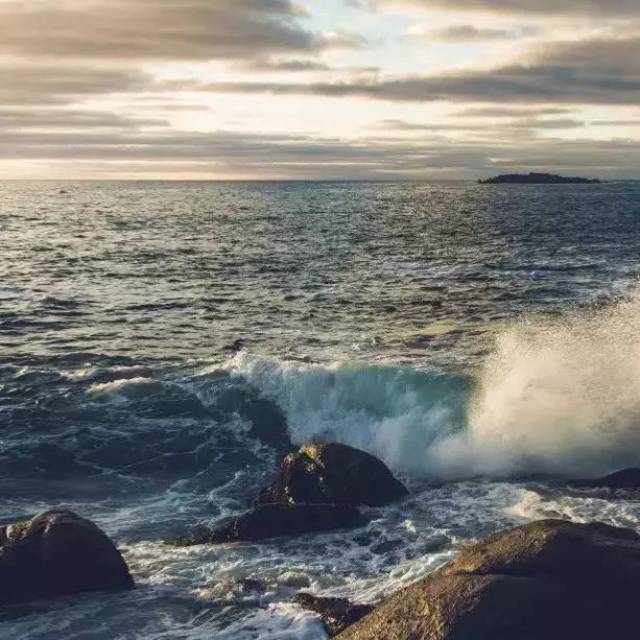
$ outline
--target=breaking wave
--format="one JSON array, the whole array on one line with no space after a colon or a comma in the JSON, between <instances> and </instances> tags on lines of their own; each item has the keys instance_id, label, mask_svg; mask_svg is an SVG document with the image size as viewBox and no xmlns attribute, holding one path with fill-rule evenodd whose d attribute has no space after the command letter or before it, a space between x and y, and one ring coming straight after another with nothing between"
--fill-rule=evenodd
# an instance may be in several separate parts
<instances>
[{"instance_id":1,"label":"breaking wave","mask_svg":"<svg viewBox=\"0 0 640 640\"><path fill-rule=\"evenodd\" d=\"M476 475L498 476L549 473L564 475L593 474L640 462L640 297L636 296L615 306L595 312L574 313L560 319L523 321L497 336L496 345L475 379L393 366L358 364L335 364L328 367L287 362L241 353L225 366L234 375L242 376L260 392L280 405L287 416L292 440L297 443L314 438L333 439L371 451L397 470L412 475L454 478Z\"/></svg>"},{"instance_id":2,"label":"breaking wave","mask_svg":"<svg viewBox=\"0 0 640 640\"><path fill-rule=\"evenodd\" d=\"M384 460L393 468L411 474L424 474L427 451L444 437L455 434L465 419L465 408L471 381L466 377L440 374L393 366L346 363L337 363L328 367L286 362L242 353L226 365L232 372L243 377L263 395L275 401L286 414L291 438L295 444L318 438L335 440L370 451Z\"/></svg>"}]
</instances>

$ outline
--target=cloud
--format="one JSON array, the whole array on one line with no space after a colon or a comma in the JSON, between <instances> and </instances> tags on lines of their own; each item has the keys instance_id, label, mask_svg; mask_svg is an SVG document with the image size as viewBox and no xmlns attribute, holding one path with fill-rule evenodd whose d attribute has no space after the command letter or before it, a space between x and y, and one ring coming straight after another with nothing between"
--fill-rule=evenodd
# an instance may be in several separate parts
<instances>
[{"instance_id":1,"label":"cloud","mask_svg":"<svg viewBox=\"0 0 640 640\"><path fill-rule=\"evenodd\" d=\"M579 120L567 118L549 119L526 118L512 120L501 126L512 129L537 130L560 130L580 128L585 126L584 122Z\"/></svg>"},{"instance_id":2,"label":"cloud","mask_svg":"<svg viewBox=\"0 0 640 640\"><path fill-rule=\"evenodd\" d=\"M640 37L615 39L596 39L572 42L546 44L545 49L527 64L512 65L486 70L474 70L427 76L410 76L387 79L371 79L326 83L213 83L194 86L195 90L226 92L319 95L338 97L353 96L393 101L427 102L432 101L567 103L574 104L625 104L634 105L640 102Z\"/></svg>"},{"instance_id":3,"label":"cloud","mask_svg":"<svg viewBox=\"0 0 640 640\"><path fill-rule=\"evenodd\" d=\"M480 28L470 25L455 25L442 29L432 30L424 32L412 33L413 36L424 38L428 40L451 43L463 43L493 40L513 40L534 35L538 31L531 29L523 29Z\"/></svg>"},{"instance_id":4,"label":"cloud","mask_svg":"<svg viewBox=\"0 0 640 640\"><path fill-rule=\"evenodd\" d=\"M457 176L483 177L497 171L555 169L609 175L636 175L640 160L640 143L554 140L554 132L584 127L570 106L583 104L640 105L640 37L630 28L613 29L603 18L640 15L639 1L478 0L413 0L414 6L452 11L477 9L524 14L603 15L601 34L618 34L595 39L540 43L540 51L496 67L411 75L384 75L384 69L401 69L407 54L407 68L417 68L408 57L424 44L401 37L407 21L390 19L375 36L371 24L381 16L368 16L362 28L372 41L338 27L322 32L332 11L326 10L314 21L292 0L0 0L0 160L4 163L91 167L100 175L116 174L120 169L151 176L157 171L178 176L193 169L197 174L316 178L363 178ZM280 96L309 96L362 99L362 119L357 113L354 130L362 131L377 118L387 117L374 136L350 139L267 133L272 125L280 129L297 105L251 99L252 93ZM435 42L476 42L526 37L534 32L516 24L547 24L544 20L475 21L459 14L458 25L425 33ZM446 124L400 120L416 109L390 103L448 101L456 106ZM302 130L333 131L334 119L329 104L319 100L308 115L302 107L289 126ZM452 64L470 57L450 47L433 48L434 59ZM235 130L204 133L173 128L214 126ZM355 56L323 55L328 49L357 48ZM234 132L248 120L266 132ZM591 122L595 126L623 126L621 120ZM366 0L345 0L348 6L365 9ZM210 109L212 114L183 115L176 112ZM273 72L273 82L256 81L262 72ZM158 79L178 77L184 68L189 75L184 81ZM338 128L347 131L351 108ZM403 0L372 0L397 7ZM222 65L184 64L223 60ZM247 99L223 95L209 94L248 94ZM385 101L383 105L366 104L367 99Z\"/></svg>"},{"instance_id":5,"label":"cloud","mask_svg":"<svg viewBox=\"0 0 640 640\"><path fill-rule=\"evenodd\" d=\"M261 71L275 71L298 72L321 71L327 71L332 70L330 66L320 61L312 59L289 59L287 60L262 59L249 62L249 68Z\"/></svg>"},{"instance_id":6,"label":"cloud","mask_svg":"<svg viewBox=\"0 0 640 640\"><path fill-rule=\"evenodd\" d=\"M277 136L253 133L136 132L14 132L0 137L0 161L19 163L26 161L93 164L97 173L122 171L121 167L144 174L181 174L190 169L213 176L220 173L268 178L378 178L452 176L480 177L507 170L525 171L551 169L606 177L635 175L640 161L640 142L626 141L607 142L530 139L524 149L520 140L486 140L474 143L443 139L397 140L366 138L350 141L338 139L288 135Z\"/></svg>"},{"instance_id":7,"label":"cloud","mask_svg":"<svg viewBox=\"0 0 640 640\"><path fill-rule=\"evenodd\" d=\"M534 117L556 115L563 115L574 112L573 109L558 107L543 107L539 108L517 107L473 107L461 110L453 114L455 117L474 118L510 118L522 116Z\"/></svg>"},{"instance_id":8,"label":"cloud","mask_svg":"<svg viewBox=\"0 0 640 640\"><path fill-rule=\"evenodd\" d=\"M393 119L382 120L377 127L394 131L417 132L431 132L466 133L471 132L478 137L508 137L524 133L532 134L546 130L563 130L580 128L586 126L583 121L567 118L542 119L535 117L517 117L491 124L462 124L454 120L449 123L441 124L419 123Z\"/></svg>"},{"instance_id":9,"label":"cloud","mask_svg":"<svg viewBox=\"0 0 640 640\"><path fill-rule=\"evenodd\" d=\"M0 52L14 56L81 59L166 60L248 59L282 53L313 53L328 47L353 45L347 34L322 35L304 28L301 23L302 11L290 0L28 0L4 0L0 5Z\"/></svg>"},{"instance_id":10,"label":"cloud","mask_svg":"<svg viewBox=\"0 0 640 640\"><path fill-rule=\"evenodd\" d=\"M606 120L592 121L590 126L621 126L625 127L632 126L640 126L640 119L632 120L628 119L626 120L623 119L619 120Z\"/></svg>"},{"instance_id":11,"label":"cloud","mask_svg":"<svg viewBox=\"0 0 640 640\"><path fill-rule=\"evenodd\" d=\"M325 72L355 74L372 74L380 72L380 68L375 66L333 66L315 59L264 59L262 60L252 60L245 64L245 68L250 70L263 71L289 72L293 73L304 72Z\"/></svg>"},{"instance_id":12,"label":"cloud","mask_svg":"<svg viewBox=\"0 0 640 640\"><path fill-rule=\"evenodd\" d=\"M97 111L73 109L30 108L26 109L6 108L0 108L0 128L6 132L12 130L45 129L62 129L66 130L89 129L130 130L145 127L164 127L169 124L166 120L154 118L132 117L105 111Z\"/></svg>"},{"instance_id":13,"label":"cloud","mask_svg":"<svg viewBox=\"0 0 640 640\"><path fill-rule=\"evenodd\" d=\"M105 94L140 91L151 86L152 81L149 75L139 70L125 68L107 68L94 66L31 64L0 64L0 104L24 104L29 105L43 103L67 103L79 98L100 94Z\"/></svg>"},{"instance_id":14,"label":"cloud","mask_svg":"<svg viewBox=\"0 0 640 640\"><path fill-rule=\"evenodd\" d=\"M439 170L450 166L462 166L464 158L475 153L471 148L465 151L451 147L430 150L424 143L408 145L404 142L366 140L354 142L332 139L301 136L221 132L201 133L175 131L160 133L123 132L115 135L111 132L39 133L13 131L0 137L0 160L12 160L87 161L117 163L145 162L150 164L161 163L179 170L185 162L210 163L211 172L223 170L228 173L248 173L263 176L304 176L315 177L374 176L379 173L394 172L410 173L430 166Z\"/></svg>"},{"instance_id":15,"label":"cloud","mask_svg":"<svg viewBox=\"0 0 640 640\"><path fill-rule=\"evenodd\" d=\"M609 16L613 14L622 15L640 15L640 5L636 0L490 0L369 0L368 6L396 10L403 5L427 10L474 11L514 14L570 14L590 16L595 15Z\"/></svg>"}]
</instances>

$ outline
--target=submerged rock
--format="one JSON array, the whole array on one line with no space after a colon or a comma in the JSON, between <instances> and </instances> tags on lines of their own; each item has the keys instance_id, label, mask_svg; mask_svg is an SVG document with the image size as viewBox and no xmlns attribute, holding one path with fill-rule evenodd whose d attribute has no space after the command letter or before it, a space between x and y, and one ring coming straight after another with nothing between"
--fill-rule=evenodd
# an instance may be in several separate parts
<instances>
[{"instance_id":1,"label":"submerged rock","mask_svg":"<svg viewBox=\"0 0 640 640\"><path fill-rule=\"evenodd\" d=\"M300 535L313 532L324 532L338 529L351 528L365 524L366 520L356 508L343 505L300 505L269 504L258 506L254 509L243 514L224 519L210 528L199 528L189 537L177 541L181 545L193 545L211 543L246 542L255 542L276 537Z\"/></svg>"},{"instance_id":2,"label":"submerged rock","mask_svg":"<svg viewBox=\"0 0 640 640\"><path fill-rule=\"evenodd\" d=\"M266 589L265 585L262 581L255 579L250 578L246 578L238 582L238 585L241 592L245 594L261 594L265 593Z\"/></svg>"},{"instance_id":3,"label":"submerged rock","mask_svg":"<svg viewBox=\"0 0 640 640\"><path fill-rule=\"evenodd\" d=\"M112 542L94 523L66 510L53 510L38 515L30 520L0 527L0 605L4 605L83 592L131 589L134 583L124 560Z\"/></svg>"},{"instance_id":4,"label":"submerged rock","mask_svg":"<svg viewBox=\"0 0 640 640\"><path fill-rule=\"evenodd\" d=\"M351 603L349 600L341 598L325 598L312 595L308 593L298 593L293 597L294 602L306 609L319 614L328 631L330 637L334 637L348 627L356 623L365 616L373 611L374 607L371 605L360 605Z\"/></svg>"},{"instance_id":5,"label":"submerged rock","mask_svg":"<svg viewBox=\"0 0 640 640\"><path fill-rule=\"evenodd\" d=\"M566 640L570 638L585 640L635 637L637 630L637 593L640 586L640 537L635 532L598 523L580 524L548 519L496 535L464 551L452 562L435 574L398 593L380 605L374 612L339 635L342 640L512 640Z\"/></svg>"},{"instance_id":6,"label":"submerged rock","mask_svg":"<svg viewBox=\"0 0 640 640\"><path fill-rule=\"evenodd\" d=\"M581 488L606 488L615 490L618 489L640 489L640 468L628 468L606 476L601 478L594 479L580 480L569 482L570 486Z\"/></svg>"},{"instance_id":7,"label":"submerged rock","mask_svg":"<svg viewBox=\"0 0 640 640\"><path fill-rule=\"evenodd\" d=\"M276 473L271 485L263 490L258 497L258 504L276 503L297 504L328 504L381 506L402 498L408 495L408 491L400 481L396 479L384 463L366 452L339 443L306 444L297 451L286 456Z\"/></svg>"}]
</instances>

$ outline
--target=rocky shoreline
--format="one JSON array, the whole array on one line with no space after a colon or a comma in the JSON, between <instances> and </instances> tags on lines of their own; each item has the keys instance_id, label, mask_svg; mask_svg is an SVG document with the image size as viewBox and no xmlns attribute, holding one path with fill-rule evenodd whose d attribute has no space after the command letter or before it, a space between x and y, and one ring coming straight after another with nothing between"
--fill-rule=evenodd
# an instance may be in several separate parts
<instances>
[{"instance_id":1,"label":"rocky shoreline","mask_svg":"<svg viewBox=\"0 0 640 640\"><path fill-rule=\"evenodd\" d=\"M598 523L579 523L562 520L540 520L498 533L462 550L456 558L431 575L377 603L352 603L342 598L328 598L302 591L293 596L294 603L319 615L329 635L344 640L442 640L546 639L628 637L635 625L635 589L640 586L640 536L634 531ZM379 459L355 448L335 443L309 443L283 457L268 484L259 491L252 510L208 525L199 525L171 544L182 546L258 542L281 536L291 537L362 526L379 507L406 499L410 492ZM0 528L0 607L86 592L134 589L134 581L120 552L98 526L68 510L54 510ZM640 489L640 469L627 469L601 478L568 482L567 490L604 490L612 500L620 490L626 494ZM254 591L262 586L248 581Z\"/></svg>"}]
</instances>

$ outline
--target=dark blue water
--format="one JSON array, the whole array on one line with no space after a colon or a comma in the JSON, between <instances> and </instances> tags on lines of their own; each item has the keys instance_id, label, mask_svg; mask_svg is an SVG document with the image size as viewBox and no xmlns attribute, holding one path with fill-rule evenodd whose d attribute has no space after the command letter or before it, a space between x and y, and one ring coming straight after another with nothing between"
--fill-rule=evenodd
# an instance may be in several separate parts
<instances>
[{"instance_id":1,"label":"dark blue water","mask_svg":"<svg viewBox=\"0 0 640 640\"><path fill-rule=\"evenodd\" d=\"M325 638L318 621L289 603L299 588L371 601L429 572L468 540L511 523L545 515L604 520L640 527L638 507L625 501L613 505L593 497L552 496L519 479L534 473L591 473L640 459L640 304L634 290L640 269L640 183L567 186L481 186L469 183L4 183L0 188L0 518L8 521L50 506L66 505L99 522L123 549L141 588L132 596L90 595L0 612L0 636L30 639ZM265 544L176 550L162 542L192 525L248 506L274 461L284 427L295 443L327 436L379 454L412 488L410 503L378 511L367 530ZM262 596L242 593L237 581L258 578L268 587ZM397 543L384 554L375 551L380 540Z\"/></svg>"}]
</instances>

